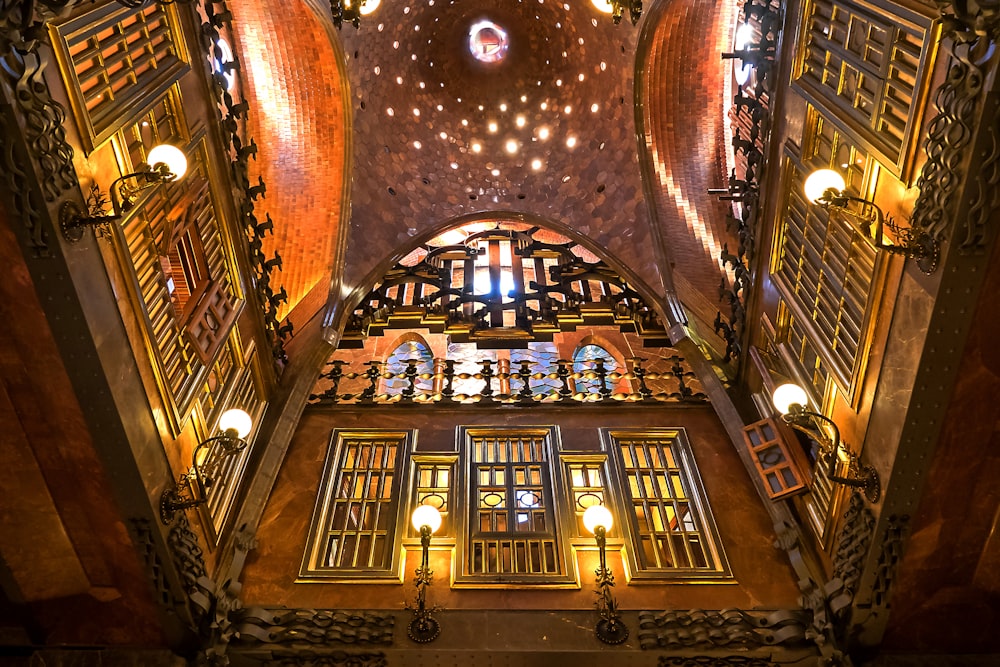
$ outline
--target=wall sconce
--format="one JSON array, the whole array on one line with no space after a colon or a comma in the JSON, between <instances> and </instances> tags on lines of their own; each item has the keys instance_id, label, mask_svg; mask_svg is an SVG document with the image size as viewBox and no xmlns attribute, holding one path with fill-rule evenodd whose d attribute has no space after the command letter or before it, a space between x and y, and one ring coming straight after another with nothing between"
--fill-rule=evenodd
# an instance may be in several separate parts
<instances>
[{"instance_id":1,"label":"wall sconce","mask_svg":"<svg viewBox=\"0 0 1000 667\"><path fill-rule=\"evenodd\" d=\"M64 203L60 215L60 228L65 239L71 243L76 243L82 238L84 230L88 227L99 227L121 219L123 214L131 209L140 192L161 183L173 181L182 177L187 170L187 160L183 150L168 144L159 144L151 149L147 156L147 162L141 165L137 171L122 176L116 179L109 188L113 213L109 215L105 211L107 200L95 184L88 199L89 215L84 215L79 205L71 201Z\"/></svg>"},{"instance_id":2,"label":"wall sconce","mask_svg":"<svg viewBox=\"0 0 1000 667\"><path fill-rule=\"evenodd\" d=\"M240 409L230 409L222 414L219 421L219 427L224 433L201 442L192 453L192 466L186 473L182 474L174 485L165 489L160 499L160 519L166 525L172 522L176 512L207 502L207 490L221 472L221 466L228 459L246 448L248 444L245 439L252 429L252 420L246 412Z\"/></svg>"},{"instance_id":3,"label":"wall sconce","mask_svg":"<svg viewBox=\"0 0 1000 667\"><path fill-rule=\"evenodd\" d=\"M439 510L431 505L420 505L412 513L411 520L413 527L420 531L422 553L421 564L416 571L415 585L417 590L416 607L406 607L413 610L413 617L408 626L407 633L411 640L420 643L428 643L437 638L440 633L440 626L437 620L432 617L432 610L426 607L426 589L432 582L432 572L429 568L429 548L432 534L440 527L442 520Z\"/></svg>"},{"instance_id":4,"label":"wall sconce","mask_svg":"<svg viewBox=\"0 0 1000 667\"><path fill-rule=\"evenodd\" d=\"M875 468L869 465L859 466L857 455L848 450L848 476L841 476L837 474L841 441L839 429L834 421L822 414L807 410L808 397L804 389L796 384L788 383L778 386L773 392L772 401L786 423L814 439L827 450L825 454L829 460L827 476L833 482L861 489L868 500L873 503L878 503L881 493L880 478ZM833 434L832 441L823 429L824 425L829 426Z\"/></svg>"},{"instance_id":5,"label":"wall sconce","mask_svg":"<svg viewBox=\"0 0 1000 667\"><path fill-rule=\"evenodd\" d=\"M598 639L607 644L617 645L622 643L628 638L629 630L621 620L616 602L611 593L611 589L614 585L614 577L606 563L606 532L613 525L613 517L605 505L592 505L584 512L583 519L585 528L594 534L599 550L600 564L596 572L596 577L598 600L597 605L601 619L596 623L595 632Z\"/></svg>"},{"instance_id":6,"label":"wall sconce","mask_svg":"<svg viewBox=\"0 0 1000 667\"><path fill-rule=\"evenodd\" d=\"M592 0L593 6L599 11L606 14L611 14L615 25L619 24L626 9L628 10L631 22L636 25L641 16L643 7L641 0Z\"/></svg>"},{"instance_id":7,"label":"wall sconce","mask_svg":"<svg viewBox=\"0 0 1000 667\"><path fill-rule=\"evenodd\" d=\"M937 266L939 251L937 241L924 230L911 227L901 228L877 206L865 199L848 195L845 191L846 183L839 173L831 169L818 169L808 176L803 187L807 200L824 208L838 211L859 222L859 231L879 249L913 259L922 272L929 275L934 272ZM899 244L885 243L884 238L884 228L890 229Z\"/></svg>"},{"instance_id":8,"label":"wall sconce","mask_svg":"<svg viewBox=\"0 0 1000 667\"><path fill-rule=\"evenodd\" d=\"M359 28L361 16L366 16L371 14L377 9L380 4L381 0L331 0L330 3L332 18L334 24L338 30L341 29L343 21L349 22L353 24L355 28Z\"/></svg>"}]
</instances>

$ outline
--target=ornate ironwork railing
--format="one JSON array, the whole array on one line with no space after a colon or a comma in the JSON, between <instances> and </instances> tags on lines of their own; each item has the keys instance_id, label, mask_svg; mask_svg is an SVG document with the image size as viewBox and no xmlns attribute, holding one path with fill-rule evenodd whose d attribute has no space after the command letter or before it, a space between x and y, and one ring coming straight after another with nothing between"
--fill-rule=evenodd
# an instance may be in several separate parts
<instances>
[{"instance_id":1,"label":"ornate ironwork railing","mask_svg":"<svg viewBox=\"0 0 1000 667\"><path fill-rule=\"evenodd\" d=\"M518 369L511 371L509 362L486 359L477 362L482 369L475 373L457 372L455 359L434 359L433 372L420 372L418 366L428 364L420 359L405 359L406 367L400 373L386 372L382 361L367 361L363 372L346 371L349 361L330 360L327 371L320 375L319 391L310 395L310 405L489 405L582 404L627 402L659 404L665 402L694 403L707 402L707 397L695 375L681 356L660 357L665 363L665 370L653 370L642 366L647 359L632 357L627 372L608 371L600 359L594 361L594 368L574 372L572 360L559 360L545 371L532 370L530 361L517 362ZM458 393L454 386L459 382L478 381L482 384L475 393ZM535 393L532 384L545 380L555 381L546 392ZM405 382L401 389L388 392L383 389L384 381Z\"/></svg>"}]
</instances>

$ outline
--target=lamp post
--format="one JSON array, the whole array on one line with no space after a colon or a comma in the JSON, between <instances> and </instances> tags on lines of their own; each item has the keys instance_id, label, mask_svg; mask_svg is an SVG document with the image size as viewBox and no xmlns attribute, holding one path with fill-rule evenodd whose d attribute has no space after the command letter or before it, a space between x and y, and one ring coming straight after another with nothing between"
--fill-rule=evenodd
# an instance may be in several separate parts
<instances>
[{"instance_id":1,"label":"lamp post","mask_svg":"<svg viewBox=\"0 0 1000 667\"><path fill-rule=\"evenodd\" d=\"M607 644L617 645L622 643L628 638L629 630L621 620L616 601L610 592L614 584L614 576L606 564L606 533L613 523L612 515L605 505L592 505L584 512L583 521L587 530L594 534L599 550L600 564L596 572L597 593L598 597L597 603L600 619L595 626L595 633L598 639Z\"/></svg>"},{"instance_id":2,"label":"lamp post","mask_svg":"<svg viewBox=\"0 0 1000 667\"><path fill-rule=\"evenodd\" d=\"M792 383L781 384L774 391L772 397L773 404L782 415L782 419L792 427L810 436L827 449L826 455L829 459L827 478L834 482L861 489L868 500L873 503L878 503L881 493L880 478L875 468L869 465L859 466L857 455L847 450L849 460L847 476L841 476L837 474L841 441L839 429L834 421L822 414L807 410L808 398L804 388ZM824 425L829 426L833 434L832 440L827 437L823 429Z\"/></svg>"},{"instance_id":3,"label":"lamp post","mask_svg":"<svg viewBox=\"0 0 1000 667\"><path fill-rule=\"evenodd\" d=\"M246 412L240 409L230 409L220 417L219 424L222 434L205 440L196 447L192 455L192 464L190 469L181 475L174 485L165 489L160 498L160 518L165 525L171 523L177 511L186 509L207 502L207 491L220 473L222 464L228 459L246 448L248 444L245 439L252 429L252 420Z\"/></svg>"},{"instance_id":4,"label":"lamp post","mask_svg":"<svg viewBox=\"0 0 1000 667\"><path fill-rule=\"evenodd\" d=\"M429 548L432 534L440 527L442 520L440 512L433 505L420 505L413 512L411 518L412 525L420 532L422 553L421 562L415 573L415 583L417 591L416 605L413 609L413 617L408 626L407 633L411 640L420 643L428 643L437 638L440 633L440 626L437 620L432 617L432 611L426 607L426 589L432 582L432 572L429 567Z\"/></svg>"},{"instance_id":5,"label":"lamp post","mask_svg":"<svg viewBox=\"0 0 1000 667\"><path fill-rule=\"evenodd\" d=\"M168 144L159 144L151 149L147 156L147 162L141 165L137 171L121 176L115 180L109 188L113 213L108 215L103 211L107 201L99 188L95 185L88 200L89 210L87 216L75 202L67 201L63 206L60 213L60 228L65 239L71 243L77 243L82 237L86 227L101 227L107 224L121 219L122 215L131 209L139 193L145 189L181 178L187 171L187 158L181 149Z\"/></svg>"},{"instance_id":6,"label":"lamp post","mask_svg":"<svg viewBox=\"0 0 1000 667\"><path fill-rule=\"evenodd\" d=\"M905 229L898 225L876 205L862 198L851 196L845 192L846 184L842 176L832 169L818 169L808 176L803 187L807 199L814 204L843 213L858 222L859 231L879 249L914 259L919 269L926 274L932 274L938 265L939 249L936 240L924 230L910 227ZM883 229L887 227L891 230L899 243L895 244L885 242Z\"/></svg>"}]
</instances>

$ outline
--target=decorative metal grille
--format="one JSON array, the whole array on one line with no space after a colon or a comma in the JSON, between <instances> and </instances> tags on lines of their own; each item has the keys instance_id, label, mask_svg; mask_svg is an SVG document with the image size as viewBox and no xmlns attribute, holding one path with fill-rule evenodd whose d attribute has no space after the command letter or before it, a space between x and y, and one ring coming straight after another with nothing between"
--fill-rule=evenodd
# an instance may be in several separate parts
<instances>
[{"instance_id":1,"label":"decorative metal grille","mask_svg":"<svg viewBox=\"0 0 1000 667\"><path fill-rule=\"evenodd\" d=\"M638 333L652 343L669 344L669 336L654 309L650 307L626 280L575 242L544 243L533 238L538 228L519 223L503 223L496 228L468 236L461 245L419 247L390 270L357 307L348 322L339 347L361 347L367 335L381 335L386 328L426 327L449 335L454 342L501 340L506 341L550 341L554 333L584 325L612 324Z\"/></svg>"},{"instance_id":2,"label":"decorative metal grille","mask_svg":"<svg viewBox=\"0 0 1000 667\"><path fill-rule=\"evenodd\" d=\"M709 575L728 575L728 566L720 548L718 534L685 439L678 430L639 432L613 431L608 434L613 448L617 451L625 502L629 509L627 518L636 554L637 568L649 574L680 573Z\"/></svg>"},{"instance_id":3,"label":"decorative metal grille","mask_svg":"<svg viewBox=\"0 0 1000 667\"><path fill-rule=\"evenodd\" d=\"M307 549L301 572L302 576L361 576L378 577L395 576L399 565L396 545L398 540L397 519L403 457L409 447L410 433L372 429L358 432L335 431L327 458Z\"/></svg>"},{"instance_id":4,"label":"decorative metal grille","mask_svg":"<svg viewBox=\"0 0 1000 667\"><path fill-rule=\"evenodd\" d=\"M886 160L895 175L900 176L917 128L920 104L915 104L917 92L936 52L936 41L931 33L931 18L917 14L892 3L871 4L846 0L813 0L805 7L806 25L798 83L832 114L845 118Z\"/></svg>"},{"instance_id":5,"label":"decorative metal grille","mask_svg":"<svg viewBox=\"0 0 1000 667\"><path fill-rule=\"evenodd\" d=\"M468 532L466 543L462 546L463 562L458 581L489 583L554 583L567 578L563 551L558 540L557 517L552 489L550 461L553 430L546 428L490 429L463 429L463 441L467 452L469 508L467 512Z\"/></svg>"}]
</instances>

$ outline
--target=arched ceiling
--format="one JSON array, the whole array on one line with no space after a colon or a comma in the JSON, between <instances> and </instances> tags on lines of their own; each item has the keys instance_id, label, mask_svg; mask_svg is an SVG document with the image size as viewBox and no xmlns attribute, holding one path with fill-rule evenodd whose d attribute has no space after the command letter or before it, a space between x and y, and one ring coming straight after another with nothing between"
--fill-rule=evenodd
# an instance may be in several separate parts
<instances>
[{"instance_id":1,"label":"arched ceiling","mask_svg":"<svg viewBox=\"0 0 1000 667\"><path fill-rule=\"evenodd\" d=\"M361 287L377 267L384 267L417 237L475 212L518 212L567 225L600 247L658 294L664 287L640 176L632 88L637 28L624 24L618 26L588 3L547 0L384 0L374 14L363 18L359 31L346 24L340 34L347 58L353 108L354 156L350 222L344 278L347 289ZM483 19L493 21L509 35L507 56L498 63L480 63L469 51L469 28Z\"/></svg>"},{"instance_id":2,"label":"arched ceiling","mask_svg":"<svg viewBox=\"0 0 1000 667\"><path fill-rule=\"evenodd\" d=\"M719 279L718 247L726 241L725 207L706 191L724 184L726 156L724 67L716 54L727 47L737 5L707 0L662 0L648 3L640 25L616 24L589 3L548 0L386 0L356 28L333 29L325 0L235 2L232 7L253 103L253 133L261 147L256 166L268 184L268 210L274 211L276 237L268 241L285 259L280 279L288 288L292 305L334 273L330 306L336 309L365 292L394 261L444 229L480 217L524 216L584 240L639 288L654 296L678 289L687 303L697 302L703 321L714 314ZM469 51L469 27L487 18L507 32L509 48L500 63L479 63ZM642 106L635 110L634 80Z\"/></svg>"}]
</instances>

